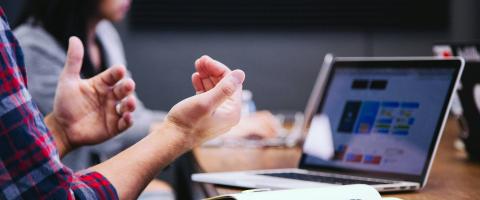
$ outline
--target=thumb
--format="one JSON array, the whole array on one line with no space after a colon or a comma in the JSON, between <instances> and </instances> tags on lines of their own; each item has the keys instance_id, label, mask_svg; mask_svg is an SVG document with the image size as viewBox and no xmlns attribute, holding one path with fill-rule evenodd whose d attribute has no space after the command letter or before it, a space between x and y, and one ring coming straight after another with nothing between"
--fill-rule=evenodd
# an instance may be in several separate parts
<instances>
[{"instance_id":1,"label":"thumb","mask_svg":"<svg viewBox=\"0 0 480 200\"><path fill-rule=\"evenodd\" d=\"M245 79L245 73L241 70L235 70L231 72L226 76L213 88L207 92L206 92L201 95L204 95L207 99L206 101L214 108L218 107L221 104L227 99L235 94L235 93L242 85Z\"/></svg>"},{"instance_id":2,"label":"thumb","mask_svg":"<svg viewBox=\"0 0 480 200\"><path fill-rule=\"evenodd\" d=\"M70 37L66 60L64 70L64 74L70 76L79 76L80 74L81 69L83 61L84 52L84 48L82 43L80 39L74 36Z\"/></svg>"}]
</instances>

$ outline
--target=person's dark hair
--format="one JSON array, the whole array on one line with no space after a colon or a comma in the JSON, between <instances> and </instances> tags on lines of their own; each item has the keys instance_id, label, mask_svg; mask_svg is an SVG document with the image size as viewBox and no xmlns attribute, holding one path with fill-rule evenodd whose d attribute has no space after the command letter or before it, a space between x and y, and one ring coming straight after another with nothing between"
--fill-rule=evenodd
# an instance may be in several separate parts
<instances>
[{"instance_id":1,"label":"person's dark hair","mask_svg":"<svg viewBox=\"0 0 480 200\"><path fill-rule=\"evenodd\" d=\"M24 7L17 22L15 23L15 27L19 26L32 20L33 25L38 25L43 27L46 31L52 35L55 39L66 51L68 47L68 40L71 36L75 36L79 37L83 44L87 44L87 38L88 22L92 19L97 16L100 0L29 0L24 3ZM88 52L88 48L85 48L84 62L82 68L82 75L85 77L91 77L96 74Z\"/></svg>"}]
</instances>

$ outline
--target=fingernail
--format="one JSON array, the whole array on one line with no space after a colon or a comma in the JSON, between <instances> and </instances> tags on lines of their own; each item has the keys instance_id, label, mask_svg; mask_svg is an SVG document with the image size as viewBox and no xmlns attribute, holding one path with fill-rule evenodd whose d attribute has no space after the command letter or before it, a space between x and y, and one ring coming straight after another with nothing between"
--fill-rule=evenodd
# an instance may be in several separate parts
<instances>
[{"instance_id":1,"label":"fingernail","mask_svg":"<svg viewBox=\"0 0 480 200\"><path fill-rule=\"evenodd\" d=\"M70 36L69 39L69 43L73 42L74 41L76 37L74 36Z\"/></svg>"}]
</instances>

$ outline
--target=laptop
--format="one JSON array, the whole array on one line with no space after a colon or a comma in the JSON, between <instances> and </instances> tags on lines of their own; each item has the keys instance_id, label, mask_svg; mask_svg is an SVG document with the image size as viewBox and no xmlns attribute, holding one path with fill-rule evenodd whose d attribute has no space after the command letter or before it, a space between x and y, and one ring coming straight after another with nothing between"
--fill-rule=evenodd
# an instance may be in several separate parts
<instances>
[{"instance_id":1,"label":"laptop","mask_svg":"<svg viewBox=\"0 0 480 200\"><path fill-rule=\"evenodd\" d=\"M435 153L445 125L453 93L463 69L464 61L459 58L443 59L429 58L343 58L338 57L325 60L306 108L305 118L310 122L304 127L309 127L302 154L298 168L195 174L191 177L193 181L243 188L259 188L284 189L322 187L335 185L364 184L370 185L381 192L419 190L425 186ZM326 122L326 126L315 124Z\"/></svg>"}]
</instances>

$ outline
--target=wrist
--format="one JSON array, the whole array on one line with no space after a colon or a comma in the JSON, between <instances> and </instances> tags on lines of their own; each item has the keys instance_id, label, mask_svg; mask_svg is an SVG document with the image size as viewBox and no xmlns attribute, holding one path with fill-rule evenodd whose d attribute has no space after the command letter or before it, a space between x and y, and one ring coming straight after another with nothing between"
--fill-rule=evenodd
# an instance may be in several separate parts
<instances>
[{"instance_id":1,"label":"wrist","mask_svg":"<svg viewBox=\"0 0 480 200\"><path fill-rule=\"evenodd\" d=\"M67 137L67 134L65 130L62 126L54 116L53 114L50 114L46 116L44 120L48 128L52 134L53 138L60 156L61 157L62 157L72 150L73 148L69 141Z\"/></svg>"},{"instance_id":2,"label":"wrist","mask_svg":"<svg viewBox=\"0 0 480 200\"><path fill-rule=\"evenodd\" d=\"M193 134L190 133L190 129L186 127L180 126L177 124L167 119L166 119L152 131L152 134L159 135L163 137L167 136L168 137L172 140L173 144L177 143L177 146L186 150L192 149L192 148L196 146L195 137L194 139Z\"/></svg>"}]
</instances>

